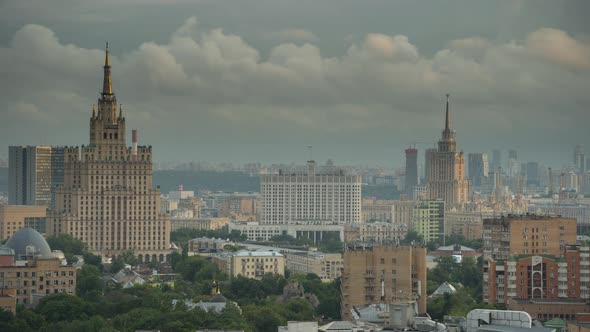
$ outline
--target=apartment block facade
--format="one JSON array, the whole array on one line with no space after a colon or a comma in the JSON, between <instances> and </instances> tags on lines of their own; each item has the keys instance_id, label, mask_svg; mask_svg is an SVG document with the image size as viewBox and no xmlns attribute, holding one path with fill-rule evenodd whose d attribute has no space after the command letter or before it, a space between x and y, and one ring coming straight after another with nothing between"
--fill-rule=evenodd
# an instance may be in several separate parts
<instances>
[{"instance_id":1,"label":"apartment block facade","mask_svg":"<svg viewBox=\"0 0 590 332\"><path fill-rule=\"evenodd\" d=\"M537 298L580 297L579 288L574 294L567 286L573 276L580 276L579 264L569 265L568 261L574 256L569 245L576 243L576 220L571 218L530 215L512 215L483 220L483 301L492 304L498 303L505 304L512 298L524 299ZM578 249L577 260L586 255L587 249ZM579 279L574 281L579 287Z\"/></svg>"},{"instance_id":2,"label":"apartment block facade","mask_svg":"<svg viewBox=\"0 0 590 332\"><path fill-rule=\"evenodd\" d=\"M425 201L419 201L414 204L413 211L413 222L412 220L413 229L422 237L425 242L440 241L441 243L445 233L445 202L442 200L429 200Z\"/></svg>"},{"instance_id":3,"label":"apartment block facade","mask_svg":"<svg viewBox=\"0 0 590 332\"><path fill-rule=\"evenodd\" d=\"M391 303L397 300L401 296L417 301L419 314L424 314L426 310L426 248L418 246L369 246L348 248L343 255L343 267L341 279L341 316L343 320L352 320L351 310L355 307L359 307L381 303Z\"/></svg>"}]
</instances>

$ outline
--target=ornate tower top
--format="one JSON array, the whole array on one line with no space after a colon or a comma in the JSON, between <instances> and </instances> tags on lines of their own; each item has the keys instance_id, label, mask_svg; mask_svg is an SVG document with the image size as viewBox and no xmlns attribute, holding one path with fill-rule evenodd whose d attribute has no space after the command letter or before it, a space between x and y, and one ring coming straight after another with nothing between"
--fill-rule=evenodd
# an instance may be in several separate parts
<instances>
[{"instance_id":1,"label":"ornate tower top","mask_svg":"<svg viewBox=\"0 0 590 332\"><path fill-rule=\"evenodd\" d=\"M439 151L442 152L456 152L456 144L454 134L450 127L450 122L449 101L450 95L446 93L446 106L445 123L445 127L442 133L441 139L438 143Z\"/></svg>"},{"instance_id":2,"label":"ornate tower top","mask_svg":"<svg viewBox=\"0 0 590 332\"><path fill-rule=\"evenodd\" d=\"M108 42L106 44L105 59L104 72L103 85L103 89L101 94L104 96L107 95L113 95L113 93L111 75L110 68L111 70L110 61L110 55L109 51Z\"/></svg>"}]
</instances>

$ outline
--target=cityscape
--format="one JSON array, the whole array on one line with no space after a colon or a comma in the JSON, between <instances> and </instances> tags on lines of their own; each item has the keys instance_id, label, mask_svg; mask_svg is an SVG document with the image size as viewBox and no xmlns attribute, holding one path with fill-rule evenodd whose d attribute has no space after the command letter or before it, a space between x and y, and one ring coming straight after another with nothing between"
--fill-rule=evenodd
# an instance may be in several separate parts
<instances>
[{"instance_id":1,"label":"cityscape","mask_svg":"<svg viewBox=\"0 0 590 332\"><path fill-rule=\"evenodd\" d=\"M586 127L590 117L590 27L582 13L590 11L590 2L530 0L491 3L461 0L412 2L352 1L299 2L256 0L241 4L224 1L122 1L100 5L85 1L75 4L60 0L51 6L41 1L0 3L0 58L3 76L0 112L0 331L374 332L379 331L462 332L590 332L590 136Z\"/></svg>"}]
</instances>

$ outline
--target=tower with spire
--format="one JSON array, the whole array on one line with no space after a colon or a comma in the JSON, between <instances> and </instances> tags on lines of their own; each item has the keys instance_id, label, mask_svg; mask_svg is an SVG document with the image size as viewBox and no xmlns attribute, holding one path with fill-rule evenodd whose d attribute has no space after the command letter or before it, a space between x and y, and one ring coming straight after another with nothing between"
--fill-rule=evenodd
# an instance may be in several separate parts
<instances>
[{"instance_id":1,"label":"tower with spire","mask_svg":"<svg viewBox=\"0 0 590 332\"><path fill-rule=\"evenodd\" d=\"M90 146L111 146L120 147L126 145L125 134L125 118L123 117L122 106L120 106L119 114L117 117L117 99L113 91L111 72L110 50L107 42L105 53L105 60L103 68L103 87L97 102L98 108L98 113L95 113L94 105L90 122Z\"/></svg>"},{"instance_id":2,"label":"tower with spire","mask_svg":"<svg viewBox=\"0 0 590 332\"><path fill-rule=\"evenodd\" d=\"M445 122L445 126L442 132L441 138L438 142L438 149L429 151L427 158L429 164L427 166L428 174L426 174L428 191L430 199L440 199L445 200L445 209L451 209L467 202L468 198L468 182L465 177L465 163L463 151L456 151L456 145L455 134L451 127L449 104L450 95L446 94Z\"/></svg>"},{"instance_id":3,"label":"tower with spire","mask_svg":"<svg viewBox=\"0 0 590 332\"><path fill-rule=\"evenodd\" d=\"M68 234L86 243L90 251L104 257L115 257L132 250L142 262L165 261L169 257L170 225L169 216L160 210L160 190L152 186L152 146L138 146L135 150L126 144L126 126L122 105L117 103L117 99L113 91L110 51L107 43L103 71L102 89L96 107L93 104L90 119L90 139L88 145L69 147L64 148L64 185L56 190L56 209L50 212L46 227L47 235Z\"/></svg>"}]
</instances>

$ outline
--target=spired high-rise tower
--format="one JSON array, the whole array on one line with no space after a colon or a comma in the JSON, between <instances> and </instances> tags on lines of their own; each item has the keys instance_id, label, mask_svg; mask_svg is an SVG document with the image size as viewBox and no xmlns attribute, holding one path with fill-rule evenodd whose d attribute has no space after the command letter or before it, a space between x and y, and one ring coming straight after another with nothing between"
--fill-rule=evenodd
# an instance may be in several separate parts
<instances>
[{"instance_id":1,"label":"spired high-rise tower","mask_svg":"<svg viewBox=\"0 0 590 332\"><path fill-rule=\"evenodd\" d=\"M438 141L438 150L429 150L428 163L427 186L430 199L440 199L444 200L446 209L451 209L467 202L468 198L468 182L465 177L465 161L463 151L456 152L456 146L455 135L450 126L449 103L449 96L447 93L445 125L445 129L443 130L441 140Z\"/></svg>"},{"instance_id":2,"label":"spired high-rise tower","mask_svg":"<svg viewBox=\"0 0 590 332\"><path fill-rule=\"evenodd\" d=\"M90 145L75 147L66 147L64 153L64 183L56 192L56 207L48 219L47 234L69 234L87 244L90 251L103 256L115 257L127 251L133 251L141 261L165 261L169 252L170 230L170 218L160 210L160 190L152 187L152 151L151 146L130 147L126 145L126 124L121 104L117 113L117 102L112 85L109 49L107 44L105 59L103 86L96 109L93 105L90 121Z\"/></svg>"}]
</instances>

